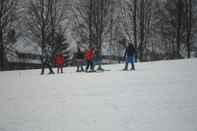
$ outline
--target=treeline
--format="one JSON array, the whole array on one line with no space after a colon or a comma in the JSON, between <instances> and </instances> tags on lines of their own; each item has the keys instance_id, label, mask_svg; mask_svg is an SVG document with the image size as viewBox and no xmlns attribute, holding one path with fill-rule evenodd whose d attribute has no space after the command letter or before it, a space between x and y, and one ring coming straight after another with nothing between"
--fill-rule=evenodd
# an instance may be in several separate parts
<instances>
[{"instance_id":1,"label":"treeline","mask_svg":"<svg viewBox=\"0 0 197 131\"><path fill-rule=\"evenodd\" d=\"M187 57L190 58L191 56L191 49L193 44L196 40L196 31L197 27L196 23L197 7L197 2L194 0L164 0L162 1L156 0L100 0L80 0L75 3L73 11L73 17L74 24L73 29L79 40L84 44L93 44L100 49L102 44L109 43L109 47L115 50L122 49L120 48L125 46L125 39L133 43L138 50L138 56L141 61L146 60L151 57L159 57L161 59L165 58L167 59L171 59Z\"/></svg>"},{"instance_id":2,"label":"treeline","mask_svg":"<svg viewBox=\"0 0 197 131\"><path fill-rule=\"evenodd\" d=\"M17 38L21 35L28 37L39 45L43 53L43 49L47 46L51 46L53 50L53 56L60 51L64 54L66 61L69 57L69 53L67 49L68 49L69 45L66 41L65 33L67 30L67 20L66 9L68 6L66 2L62 0L31 0L27 1L23 0L1 0L0 3L0 47L0 51L1 55L0 60L0 64L1 70L6 70L6 53L10 51L15 52L14 48L10 48L14 42L16 42Z\"/></svg>"}]
</instances>

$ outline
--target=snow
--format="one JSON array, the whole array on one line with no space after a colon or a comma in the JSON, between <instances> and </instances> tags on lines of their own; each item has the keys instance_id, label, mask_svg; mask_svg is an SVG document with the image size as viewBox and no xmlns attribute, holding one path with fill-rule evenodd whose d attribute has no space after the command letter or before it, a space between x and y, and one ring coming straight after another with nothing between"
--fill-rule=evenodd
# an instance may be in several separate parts
<instances>
[{"instance_id":1,"label":"snow","mask_svg":"<svg viewBox=\"0 0 197 131\"><path fill-rule=\"evenodd\" d=\"M186 60L166 61L140 63L136 64L136 71L131 71L125 72L121 71L124 65L107 65L103 68L112 70L100 73L75 73L75 68L65 68L64 74L46 75L40 75L40 70L17 71L5 72L0 72L0 131L197 131L197 79L196 75L197 71L197 59L190 59Z\"/></svg>"}]
</instances>

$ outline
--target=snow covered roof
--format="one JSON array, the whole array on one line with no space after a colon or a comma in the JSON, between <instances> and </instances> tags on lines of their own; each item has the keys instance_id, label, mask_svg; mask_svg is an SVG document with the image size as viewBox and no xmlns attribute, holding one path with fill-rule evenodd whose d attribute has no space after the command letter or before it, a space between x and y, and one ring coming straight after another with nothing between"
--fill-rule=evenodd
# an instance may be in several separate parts
<instances>
[{"instance_id":1,"label":"snow covered roof","mask_svg":"<svg viewBox=\"0 0 197 131\"><path fill-rule=\"evenodd\" d=\"M26 37L19 37L17 41L14 45L15 48L18 52L23 53L27 53L40 55L41 53L41 49L38 45L37 43L33 42L30 38Z\"/></svg>"},{"instance_id":2,"label":"snow covered roof","mask_svg":"<svg viewBox=\"0 0 197 131\"><path fill-rule=\"evenodd\" d=\"M40 59L38 59L38 58L41 54L41 49L38 44L32 41L31 39L24 35L22 35L16 40L18 41L11 46L13 50L12 51L8 50L7 53L7 58L9 62L13 62L26 63L33 63L37 64L41 63ZM30 57L20 57L19 54L28 54L28 56L36 56L34 55L39 56L36 58Z\"/></svg>"}]
</instances>

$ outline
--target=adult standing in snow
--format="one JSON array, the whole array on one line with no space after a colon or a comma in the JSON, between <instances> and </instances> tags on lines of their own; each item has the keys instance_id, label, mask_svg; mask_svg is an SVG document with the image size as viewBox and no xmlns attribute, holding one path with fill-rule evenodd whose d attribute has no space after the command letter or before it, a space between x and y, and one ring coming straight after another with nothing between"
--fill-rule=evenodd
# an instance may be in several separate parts
<instances>
[{"instance_id":1,"label":"adult standing in snow","mask_svg":"<svg viewBox=\"0 0 197 131\"><path fill-rule=\"evenodd\" d=\"M42 68L41 75L45 74L44 73L44 70L46 66L47 66L47 67L49 70L50 71L49 74L54 74L53 70L52 69L51 56L52 58L52 49L48 46L47 46L43 49L42 60Z\"/></svg>"},{"instance_id":2,"label":"adult standing in snow","mask_svg":"<svg viewBox=\"0 0 197 131\"><path fill-rule=\"evenodd\" d=\"M86 72L88 72L89 66L91 70L90 71L90 72L94 72L94 66L93 62L94 56L94 48L90 48L85 55L85 58L87 63Z\"/></svg>"},{"instance_id":3,"label":"adult standing in snow","mask_svg":"<svg viewBox=\"0 0 197 131\"><path fill-rule=\"evenodd\" d=\"M62 72L63 74L64 61L64 57L62 53L58 53L55 58L55 63L57 67L57 73L59 73L61 69L61 74Z\"/></svg>"},{"instance_id":4,"label":"adult standing in snow","mask_svg":"<svg viewBox=\"0 0 197 131\"><path fill-rule=\"evenodd\" d=\"M82 71L83 72L84 71L83 67L84 59L84 54L79 47L78 50L76 54L75 55L76 62L77 66L77 71L75 72L81 72Z\"/></svg>"},{"instance_id":5,"label":"adult standing in snow","mask_svg":"<svg viewBox=\"0 0 197 131\"><path fill-rule=\"evenodd\" d=\"M136 50L132 44L133 43L129 43L129 44L125 51L124 58L126 58L125 68L122 70L128 70L128 63L131 63L131 67L132 65L131 70L135 70L134 59L136 54Z\"/></svg>"}]
</instances>

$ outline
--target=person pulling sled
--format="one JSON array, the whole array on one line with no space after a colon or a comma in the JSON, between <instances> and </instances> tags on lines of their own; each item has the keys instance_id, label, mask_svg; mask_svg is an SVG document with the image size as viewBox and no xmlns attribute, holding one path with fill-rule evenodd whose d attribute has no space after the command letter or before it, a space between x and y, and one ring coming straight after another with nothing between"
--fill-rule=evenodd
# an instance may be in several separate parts
<instances>
[{"instance_id":1,"label":"person pulling sled","mask_svg":"<svg viewBox=\"0 0 197 131\"><path fill-rule=\"evenodd\" d=\"M52 58L52 51L50 47L45 47L43 51L42 58L42 68L41 75L45 74L44 73L45 68L46 66L49 70L50 71L49 74L54 74L53 70L52 69L51 56Z\"/></svg>"}]
</instances>

